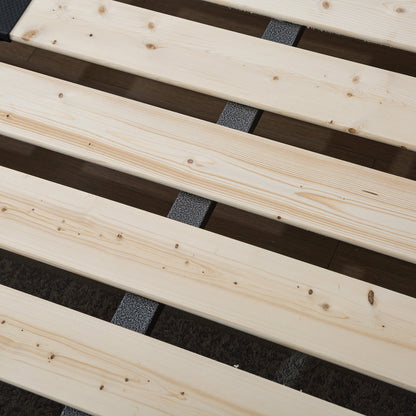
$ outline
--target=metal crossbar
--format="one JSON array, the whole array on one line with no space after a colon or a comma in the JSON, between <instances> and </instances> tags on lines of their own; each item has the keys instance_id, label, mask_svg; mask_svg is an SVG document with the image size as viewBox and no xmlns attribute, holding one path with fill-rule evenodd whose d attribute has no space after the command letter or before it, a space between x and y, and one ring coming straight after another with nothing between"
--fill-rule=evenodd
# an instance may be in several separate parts
<instances>
[{"instance_id":1,"label":"metal crossbar","mask_svg":"<svg viewBox=\"0 0 416 416\"><path fill-rule=\"evenodd\" d=\"M163 306L155 301L130 293L126 293L117 310L112 320L113 323L128 329L145 334L150 332L150 328L154 325ZM170 210L168 218L200 228L204 229L216 205L216 202L185 192L180 192ZM254 131L264 111L258 109L233 102L228 102L218 119L217 124L245 132L250 133ZM292 46L296 46L304 30L302 26L272 19L268 25L262 37L263 39ZM66 407L60 416L89 416L84 413L70 407Z\"/></svg>"}]
</instances>

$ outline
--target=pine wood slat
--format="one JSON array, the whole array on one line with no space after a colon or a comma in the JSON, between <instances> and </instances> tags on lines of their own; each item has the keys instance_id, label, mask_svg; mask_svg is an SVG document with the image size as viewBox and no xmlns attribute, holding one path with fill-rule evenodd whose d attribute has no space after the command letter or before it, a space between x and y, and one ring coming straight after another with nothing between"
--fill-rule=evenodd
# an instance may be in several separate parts
<instances>
[{"instance_id":1,"label":"pine wood slat","mask_svg":"<svg viewBox=\"0 0 416 416\"><path fill-rule=\"evenodd\" d=\"M416 182L355 165L167 111L0 63L0 133L21 140L187 191L280 221L323 234L412 262L416 262Z\"/></svg>"},{"instance_id":2,"label":"pine wood slat","mask_svg":"<svg viewBox=\"0 0 416 416\"><path fill-rule=\"evenodd\" d=\"M33 0L11 34L13 40L50 50L153 79L244 104L380 141L416 150L416 79L408 76L283 45L113 1L85 0L58 1L54 0Z\"/></svg>"},{"instance_id":3,"label":"pine wood slat","mask_svg":"<svg viewBox=\"0 0 416 416\"><path fill-rule=\"evenodd\" d=\"M214 3L280 19L323 30L328 31L410 51L416 52L416 0L395 1L373 0L252 0L204 0Z\"/></svg>"},{"instance_id":4,"label":"pine wood slat","mask_svg":"<svg viewBox=\"0 0 416 416\"><path fill-rule=\"evenodd\" d=\"M219 416L256 415L274 415L278 412L287 415L357 415L352 412L299 392L142 335L6 287L0 285L0 379L49 398L95 415L110 416L139 415L143 416L170 415L186 416L195 415Z\"/></svg>"},{"instance_id":5,"label":"pine wood slat","mask_svg":"<svg viewBox=\"0 0 416 416\"><path fill-rule=\"evenodd\" d=\"M406 296L268 251L162 217L8 169L0 168L0 247L188 311L256 335L300 350L416 392L416 327L413 322L416 315L416 300Z\"/></svg>"}]
</instances>

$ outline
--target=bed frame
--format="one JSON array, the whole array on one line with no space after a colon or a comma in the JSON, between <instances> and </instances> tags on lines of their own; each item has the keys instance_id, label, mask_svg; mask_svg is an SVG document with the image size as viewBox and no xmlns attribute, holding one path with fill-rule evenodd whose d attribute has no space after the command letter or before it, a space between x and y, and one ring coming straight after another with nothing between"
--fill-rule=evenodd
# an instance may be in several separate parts
<instances>
[{"instance_id":1,"label":"bed frame","mask_svg":"<svg viewBox=\"0 0 416 416\"><path fill-rule=\"evenodd\" d=\"M79 414L78 410L96 415L289 415L356 414L349 410L144 336L156 313L158 301L416 392L416 300L405 295L203 230L216 201L413 263L416 259L416 182L251 135L263 109L382 142L416 151L416 78L295 48L304 24L416 52L415 1L386 8L382 1L329 0L320 2L273 0L210 1L294 22L271 20L262 40L114 1L100 0L0 0L0 38L22 43L229 100L217 125L16 67L0 63L0 131L2 135L179 189L180 193L166 218L0 166L0 247L127 291L111 324L0 285L0 379L67 405L63 416ZM377 31L364 24L370 13Z\"/></svg>"}]
</instances>

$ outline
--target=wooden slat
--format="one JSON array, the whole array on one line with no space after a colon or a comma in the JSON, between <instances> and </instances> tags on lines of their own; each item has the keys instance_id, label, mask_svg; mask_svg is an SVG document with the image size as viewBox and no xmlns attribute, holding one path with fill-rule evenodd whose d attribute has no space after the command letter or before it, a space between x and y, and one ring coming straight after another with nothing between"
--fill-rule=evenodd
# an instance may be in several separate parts
<instances>
[{"instance_id":1,"label":"wooden slat","mask_svg":"<svg viewBox=\"0 0 416 416\"><path fill-rule=\"evenodd\" d=\"M416 79L411 77L275 43L166 15L114 1L74 0L59 4L54 0L34 0L12 32L11 39L136 74L296 118L399 146L403 146L416 150Z\"/></svg>"},{"instance_id":2,"label":"wooden slat","mask_svg":"<svg viewBox=\"0 0 416 416\"><path fill-rule=\"evenodd\" d=\"M277 384L139 334L0 285L0 380L10 383L95 415L139 415L144 416L169 415L188 416L200 415L209 416L270 415L280 414L297 416L310 415L355 415L358 414Z\"/></svg>"},{"instance_id":3,"label":"wooden slat","mask_svg":"<svg viewBox=\"0 0 416 416\"><path fill-rule=\"evenodd\" d=\"M416 52L416 0L396 1L370 0L248 0L204 0L210 2L280 19L328 31L410 51Z\"/></svg>"},{"instance_id":4,"label":"wooden slat","mask_svg":"<svg viewBox=\"0 0 416 416\"><path fill-rule=\"evenodd\" d=\"M199 229L69 188L7 169L0 168L0 246L6 249L191 312L270 340L286 345L416 392L416 327L414 323L416 312L416 300L394 292Z\"/></svg>"},{"instance_id":5,"label":"wooden slat","mask_svg":"<svg viewBox=\"0 0 416 416\"><path fill-rule=\"evenodd\" d=\"M117 169L250 211L265 216L413 262L416 262L416 182L372 170L261 138L235 131L129 100L2 64L0 65L0 133L60 152Z\"/></svg>"}]
</instances>

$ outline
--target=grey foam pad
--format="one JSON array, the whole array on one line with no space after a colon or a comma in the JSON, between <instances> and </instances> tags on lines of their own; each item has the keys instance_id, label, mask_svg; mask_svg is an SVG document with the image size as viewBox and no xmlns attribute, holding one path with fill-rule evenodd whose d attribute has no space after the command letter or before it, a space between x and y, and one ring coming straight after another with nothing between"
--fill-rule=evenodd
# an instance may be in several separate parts
<instances>
[{"instance_id":1,"label":"grey foam pad","mask_svg":"<svg viewBox=\"0 0 416 416\"><path fill-rule=\"evenodd\" d=\"M299 25L288 22L272 19L268 25L262 37L263 39L283 44L290 46L296 46L299 40L303 33L304 27Z\"/></svg>"},{"instance_id":2,"label":"grey foam pad","mask_svg":"<svg viewBox=\"0 0 416 416\"><path fill-rule=\"evenodd\" d=\"M190 225L200 228L204 228L215 206L215 202L199 196L184 192L180 192L173 205L168 215L168 218Z\"/></svg>"},{"instance_id":3,"label":"grey foam pad","mask_svg":"<svg viewBox=\"0 0 416 416\"><path fill-rule=\"evenodd\" d=\"M159 305L157 302L131 293L126 293L117 310L111 322L115 324L123 327L143 334L147 332Z\"/></svg>"}]
</instances>

